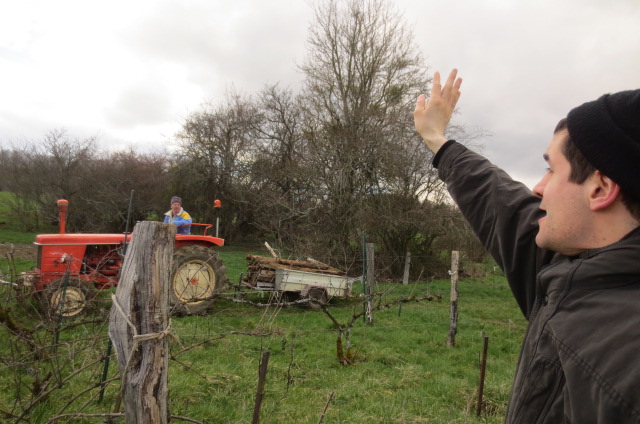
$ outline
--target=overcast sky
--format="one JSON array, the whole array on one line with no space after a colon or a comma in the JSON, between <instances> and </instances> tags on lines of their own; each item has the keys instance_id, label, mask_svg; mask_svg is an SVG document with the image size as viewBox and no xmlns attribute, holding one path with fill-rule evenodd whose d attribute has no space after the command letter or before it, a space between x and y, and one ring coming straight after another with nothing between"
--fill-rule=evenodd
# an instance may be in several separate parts
<instances>
[{"instance_id":1,"label":"overcast sky","mask_svg":"<svg viewBox=\"0 0 640 424\"><path fill-rule=\"evenodd\" d=\"M230 85L243 94L256 94L265 84L277 82L298 92L302 76L295 66L304 60L307 29L312 19L312 8L303 0L71 0L0 0L0 147L9 147L11 143L41 139L49 130L65 128L76 137L97 136L103 147L161 148L171 140L189 112L196 111L204 100L220 100ZM541 158L556 122L573 107L606 93L640 87L640 0L395 0L392 5L403 14L431 71L446 73L455 66L464 80L457 121L492 134L479 140L488 158L531 187L546 168Z\"/></svg>"}]
</instances>

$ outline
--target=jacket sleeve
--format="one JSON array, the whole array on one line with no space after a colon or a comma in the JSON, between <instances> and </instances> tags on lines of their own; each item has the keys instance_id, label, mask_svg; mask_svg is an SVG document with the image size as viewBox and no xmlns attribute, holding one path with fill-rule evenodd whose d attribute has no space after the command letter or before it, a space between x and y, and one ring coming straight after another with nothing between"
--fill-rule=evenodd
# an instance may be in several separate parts
<instances>
[{"instance_id":1,"label":"jacket sleeve","mask_svg":"<svg viewBox=\"0 0 640 424\"><path fill-rule=\"evenodd\" d=\"M550 260L553 253L536 247L535 239L538 229L538 220L542 215L539 206L540 200L524 185L515 181L501 169L495 166L485 158L469 150L461 144L453 143L438 157L438 175L446 184L450 194L485 247L505 273L514 296L524 315L528 318L534 305L536 290L536 276L541 267Z\"/></svg>"}]
</instances>

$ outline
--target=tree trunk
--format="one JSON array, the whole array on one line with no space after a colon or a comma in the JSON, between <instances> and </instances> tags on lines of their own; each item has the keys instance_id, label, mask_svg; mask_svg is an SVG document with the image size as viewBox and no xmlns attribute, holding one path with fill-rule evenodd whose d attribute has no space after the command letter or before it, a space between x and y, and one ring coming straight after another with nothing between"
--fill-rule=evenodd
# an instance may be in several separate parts
<instances>
[{"instance_id":1,"label":"tree trunk","mask_svg":"<svg viewBox=\"0 0 640 424\"><path fill-rule=\"evenodd\" d=\"M122 397L124 404L125 420L126 424L167 423L169 415L167 397L168 342L166 338L169 330L168 307L168 290L173 258L173 248L176 231L176 227L172 225L146 221L136 225L132 235L132 243L129 245L110 315L109 334L115 349L122 381Z\"/></svg>"}]
</instances>

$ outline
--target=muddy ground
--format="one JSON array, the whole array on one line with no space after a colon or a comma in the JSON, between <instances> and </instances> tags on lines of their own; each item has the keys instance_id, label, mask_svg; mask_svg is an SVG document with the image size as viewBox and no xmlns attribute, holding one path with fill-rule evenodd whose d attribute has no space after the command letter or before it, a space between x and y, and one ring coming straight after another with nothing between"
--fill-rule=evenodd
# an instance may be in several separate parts
<instances>
[{"instance_id":1,"label":"muddy ground","mask_svg":"<svg viewBox=\"0 0 640 424\"><path fill-rule=\"evenodd\" d=\"M35 260L37 255L37 247L33 244L18 244L0 243L0 258L5 259L13 255L13 259L18 259Z\"/></svg>"}]
</instances>

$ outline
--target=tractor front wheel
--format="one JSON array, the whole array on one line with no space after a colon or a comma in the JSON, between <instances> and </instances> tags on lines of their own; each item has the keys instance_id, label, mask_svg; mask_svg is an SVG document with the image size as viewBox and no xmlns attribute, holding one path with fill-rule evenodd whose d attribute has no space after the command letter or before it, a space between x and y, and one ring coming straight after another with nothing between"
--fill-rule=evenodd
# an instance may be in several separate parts
<instances>
[{"instance_id":1,"label":"tractor front wheel","mask_svg":"<svg viewBox=\"0 0 640 424\"><path fill-rule=\"evenodd\" d=\"M201 314L211 307L215 300L214 296L221 291L227 284L226 269L216 253L211 249L204 246L193 245L178 248L174 255L174 265L171 280L169 296L170 300L171 312L178 315L193 314Z\"/></svg>"},{"instance_id":2,"label":"tractor front wheel","mask_svg":"<svg viewBox=\"0 0 640 424\"><path fill-rule=\"evenodd\" d=\"M44 307L46 313L50 319L71 319L80 316L90 308L94 302L97 294L97 289L90 283L75 277L69 277L65 287L65 278L57 279L48 284L42 293Z\"/></svg>"}]
</instances>

